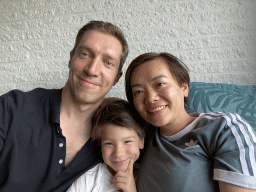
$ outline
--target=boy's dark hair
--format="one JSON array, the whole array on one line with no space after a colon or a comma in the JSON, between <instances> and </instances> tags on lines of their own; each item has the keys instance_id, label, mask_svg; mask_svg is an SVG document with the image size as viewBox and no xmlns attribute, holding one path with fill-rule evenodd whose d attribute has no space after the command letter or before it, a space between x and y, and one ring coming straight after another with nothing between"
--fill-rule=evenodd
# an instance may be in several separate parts
<instances>
[{"instance_id":1,"label":"boy's dark hair","mask_svg":"<svg viewBox=\"0 0 256 192\"><path fill-rule=\"evenodd\" d=\"M110 100L102 104L98 109L93 116L92 121L92 139L94 140L96 139L100 146L101 140L101 134L102 126L106 125L107 124L112 124L130 129L135 130L138 135L140 139L144 139L145 134L144 127L145 129L144 124L145 122L131 106L126 100L120 99L110 99Z\"/></svg>"}]
</instances>

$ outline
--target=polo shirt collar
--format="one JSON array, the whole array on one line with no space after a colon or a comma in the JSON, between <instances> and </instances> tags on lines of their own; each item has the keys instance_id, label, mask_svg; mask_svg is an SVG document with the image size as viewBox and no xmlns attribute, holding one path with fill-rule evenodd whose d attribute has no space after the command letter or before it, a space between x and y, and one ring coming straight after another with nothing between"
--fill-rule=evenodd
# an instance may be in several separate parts
<instances>
[{"instance_id":1,"label":"polo shirt collar","mask_svg":"<svg viewBox=\"0 0 256 192\"><path fill-rule=\"evenodd\" d=\"M60 108L62 96L62 89L53 89L51 90L50 91L49 100L50 104L49 109L50 107L50 120L52 123L56 123L60 125Z\"/></svg>"}]
</instances>

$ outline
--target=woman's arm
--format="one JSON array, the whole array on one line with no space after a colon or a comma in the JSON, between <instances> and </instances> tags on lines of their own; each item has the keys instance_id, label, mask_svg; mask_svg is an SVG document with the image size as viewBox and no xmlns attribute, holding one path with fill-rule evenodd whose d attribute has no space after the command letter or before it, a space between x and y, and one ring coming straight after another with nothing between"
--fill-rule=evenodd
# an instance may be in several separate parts
<instances>
[{"instance_id":1,"label":"woman's arm","mask_svg":"<svg viewBox=\"0 0 256 192\"><path fill-rule=\"evenodd\" d=\"M218 183L219 183L220 192L256 192L256 190L250 189L248 189L234 185L224 182L219 181Z\"/></svg>"}]
</instances>

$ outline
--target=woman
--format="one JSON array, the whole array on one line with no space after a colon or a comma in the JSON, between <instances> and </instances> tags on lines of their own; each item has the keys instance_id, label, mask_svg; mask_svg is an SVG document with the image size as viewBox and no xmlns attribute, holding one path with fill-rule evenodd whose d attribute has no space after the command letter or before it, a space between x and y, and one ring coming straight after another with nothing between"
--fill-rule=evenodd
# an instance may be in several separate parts
<instances>
[{"instance_id":1,"label":"woman","mask_svg":"<svg viewBox=\"0 0 256 192\"><path fill-rule=\"evenodd\" d=\"M184 64L171 54L165 53L147 53L137 57L132 61L127 70L125 79L126 83L126 93L128 101L132 103L142 118L150 124L147 131L148 140L137 179L137 185L138 191L171 191L208 192L219 191L223 192L234 191L255 191L256 187L256 165L255 161L256 147L256 136L249 124L238 115L230 113L211 112L203 114L196 113L189 115L185 110L184 103L189 92L189 86L190 80L189 75Z\"/></svg>"}]
</instances>

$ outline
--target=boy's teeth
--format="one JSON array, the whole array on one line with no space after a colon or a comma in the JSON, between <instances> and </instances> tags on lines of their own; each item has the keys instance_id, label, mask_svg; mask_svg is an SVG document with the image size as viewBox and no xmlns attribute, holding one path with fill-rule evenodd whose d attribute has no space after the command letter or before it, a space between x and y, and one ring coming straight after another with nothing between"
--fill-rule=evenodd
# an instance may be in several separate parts
<instances>
[{"instance_id":1,"label":"boy's teeth","mask_svg":"<svg viewBox=\"0 0 256 192\"><path fill-rule=\"evenodd\" d=\"M160 110L164 108L166 106L163 106L159 107L149 111L150 112L155 112Z\"/></svg>"}]
</instances>

